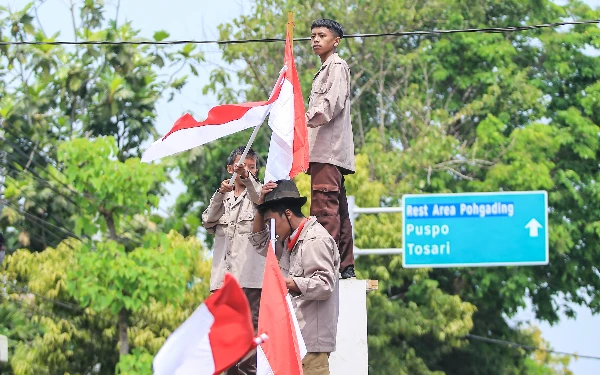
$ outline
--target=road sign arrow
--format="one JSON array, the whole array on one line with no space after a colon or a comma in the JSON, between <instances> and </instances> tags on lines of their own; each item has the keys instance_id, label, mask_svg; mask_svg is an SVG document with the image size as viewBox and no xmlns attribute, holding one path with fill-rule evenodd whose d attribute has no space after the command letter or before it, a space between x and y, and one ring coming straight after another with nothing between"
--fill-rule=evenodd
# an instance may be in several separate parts
<instances>
[{"instance_id":1,"label":"road sign arrow","mask_svg":"<svg viewBox=\"0 0 600 375\"><path fill-rule=\"evenodd\" d=\"M534 218L533 218L526 224L525 229L529 229L529 233L530 237L538 237L538 230L542 228L542 225Z\"/></svg>"}]
</instances>

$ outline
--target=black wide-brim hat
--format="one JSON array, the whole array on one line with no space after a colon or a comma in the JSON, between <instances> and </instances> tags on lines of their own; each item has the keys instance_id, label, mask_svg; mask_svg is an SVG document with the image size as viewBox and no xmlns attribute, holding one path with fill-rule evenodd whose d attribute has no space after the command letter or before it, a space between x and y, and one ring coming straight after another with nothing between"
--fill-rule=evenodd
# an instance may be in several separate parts
<instances>
[{"instance_id":1,"label":"black wide-brim hat","mask_svg":"<svg viewBox=\"0 0 600 375\"><path fill-rule=\"evenodd\" d=\"M257 209L261 210L281 204L290 203L294 203L298 204L302 207L307 201L307 197L300 196L300 194L296 185L293 181L289 180L281 180L277 182L277 186L274 190L270 192L265 195L263 203L257 206Z\"/></svg>"}]
</instances>

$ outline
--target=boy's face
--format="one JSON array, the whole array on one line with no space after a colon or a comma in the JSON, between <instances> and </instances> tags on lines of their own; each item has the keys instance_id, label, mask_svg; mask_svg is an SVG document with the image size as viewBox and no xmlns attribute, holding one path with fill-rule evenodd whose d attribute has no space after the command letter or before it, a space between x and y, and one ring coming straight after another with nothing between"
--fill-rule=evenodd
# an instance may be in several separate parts
<instances>
[{"instance_id":1,"label":"boy's face","mask_svg":"<svg viewBox=\"0 0 600 375\"><path fill-rule=\"evenodd\" d=\"M278 237L280 241L282 241L287 238L291 235L291 228L289 222L286 217L286 214L280 214L267 209L264 215L265 224L270 225L271 223L271 218L275 219L275 232Z\"/></svg>"},{"instance_id":2,"label":"boy's face","mask_svg":"<svg viewBox=\"0 0 600 375\"><path fill-rule=\"evenodd\" d=\"M326 55L331 53L340 41L340 37L334 32L325 27L319 27L311 29L311 39L313 51L320 56Z\"/></svg>"},{"instance_id":3,"label":"boy's face","mask_svg":"<svg viewBox=\"0 0 600 375\"><path fill-rule=\"evenodd\" d=\"M257 174L257 160L251 157L247 157L245 160L245 169L249 172L253 174L255 177ZM241 156L242 155L237 155L233 165L229 165L228 164L227 169L230 174L234 174L234 166L238 164L239 164ZM240 184L241 182L239 175L236 179Z\"/></svg>"}]
</instances>

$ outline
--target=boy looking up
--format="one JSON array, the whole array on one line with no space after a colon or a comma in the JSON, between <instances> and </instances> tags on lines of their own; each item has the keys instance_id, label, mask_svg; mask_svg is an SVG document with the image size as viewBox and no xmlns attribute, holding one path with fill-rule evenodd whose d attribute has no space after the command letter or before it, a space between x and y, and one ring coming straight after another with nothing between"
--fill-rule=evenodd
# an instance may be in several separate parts
<instances>
[{"instance_id":1,"label":"boy looking up","mask_svg":"<svg viewBox=\"0 0 600 375\"><path fill-rule=\"evenodd\" d=\"M322 19L313 22L311 28L311 38L313 50L321 58L322 66L314 77L306 118L308 128L310 152L310 162L308 172L311 176L311 201L310 214L317 217L318 221L328 230L338 245L341 259L340 270L342 278L355 278L352 230L344 182L344 175L355 173L354 144L350 116L350 71L346 62L337 55L336 50L343 35L342 26L334 20Z\"/></svg>"},{"instance_id":2,"label":"boy looking up","mask_svg":"<svg viewBox=\"0 0 600 375\"><path fill-rule=\"evenodd\" d=\"M254 220L253 234L251 240L257 252L266 256L270 230L266 224L273 218L275 222L275 232L278 239L276 252L280 260L280 267L283 273L287 287L292 296L292 302L307 351L302 361L304 375L329 375L329 356L336 348L336 339L339 308L339 254L335 241L327 231L314 217L305 218L300 209L307 201L306 197L301 197L295 183L290 180L282 180L275 183L271 181L264 184Z\"/></svg>"},{"instance_id":3,"label":"boy looking up","mask_svg":"<svg viewBox=\"0 0 600 375\"><path fill-rule=\"evenodd\" d=\"M245 160L240 160L245 147L241 146L232 151L227 161L227 169L230 174L239 173L232 187L229 183L229 179L222 182L221 186L214 194L208 206L202 215L203 225L208 232L215 235L210 285L210 291L213 292L221 287L224 281L225 273L229 272L235 277L242 288L250 305L255 333L258 327L258 317L265 264L265 258L256 253L249 240L252 229L254 216L254 203L258 202L261 186L255 176L258 170L258 156L254 150L250 149ZM226 372L227 375L242 375L256 374L256 352L252 351L233 367Z\"/></svg>"}]
</instances>

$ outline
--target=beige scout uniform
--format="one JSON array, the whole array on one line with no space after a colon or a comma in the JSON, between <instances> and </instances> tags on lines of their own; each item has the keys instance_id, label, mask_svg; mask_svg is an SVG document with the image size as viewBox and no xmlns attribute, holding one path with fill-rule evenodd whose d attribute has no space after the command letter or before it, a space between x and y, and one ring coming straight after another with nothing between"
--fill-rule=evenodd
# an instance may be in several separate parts
<instances>
[{"instance_id":1,"label":"beige scout uniform","mask_svg":"<svg viewBox=\"0 0 600 375\"><path fill-rule=\"evenodd\" d=\"M355 172L354 142L350 117L350 70L346 62L335 53L322 64L321 68L314 78L309 103L309 107L306 114L308 130L311 163L323 163L335 165L348 172Z\"/></svg>"},{"instance_id":2,"label":"beige scout uniform","mask_svg":"<svg viewBox=\"0 0 600 375\"><path fill-rule=\"evenodd\" d=\"M210 290L214 291L222 286L225 273L230 272L236 279L242 288L262 288L262 284L265 265L265 258L257 254L249 240L253 225L254 213L254 202L258 202L262 185L251 176L247 179L241 179L247 189L236 199L233 191L223 194L216 192L211 199L210 203L202 215L203 225L209 232L215 234L213 250L213 258L210 285Z\"/></svg>"},{"instance_id":3,"label":"beige scout uniform","mask_svg":"<svg viewBox=\"0 0 600 375\"><path fill-rule=\"evenodd\" d=\"M293 279L302 293L297 296L293 296L292 300L302 335L309 353L329 353L335 351L339 306L339 253L334 240L324 228L312 216L305 225L292 251L287 250L287 242L280 259L280 267L285 276ZM251 235L251 241L259 254L266 256L267 246L269 238L269 229Z\"/></svg>"}]
</instances>

